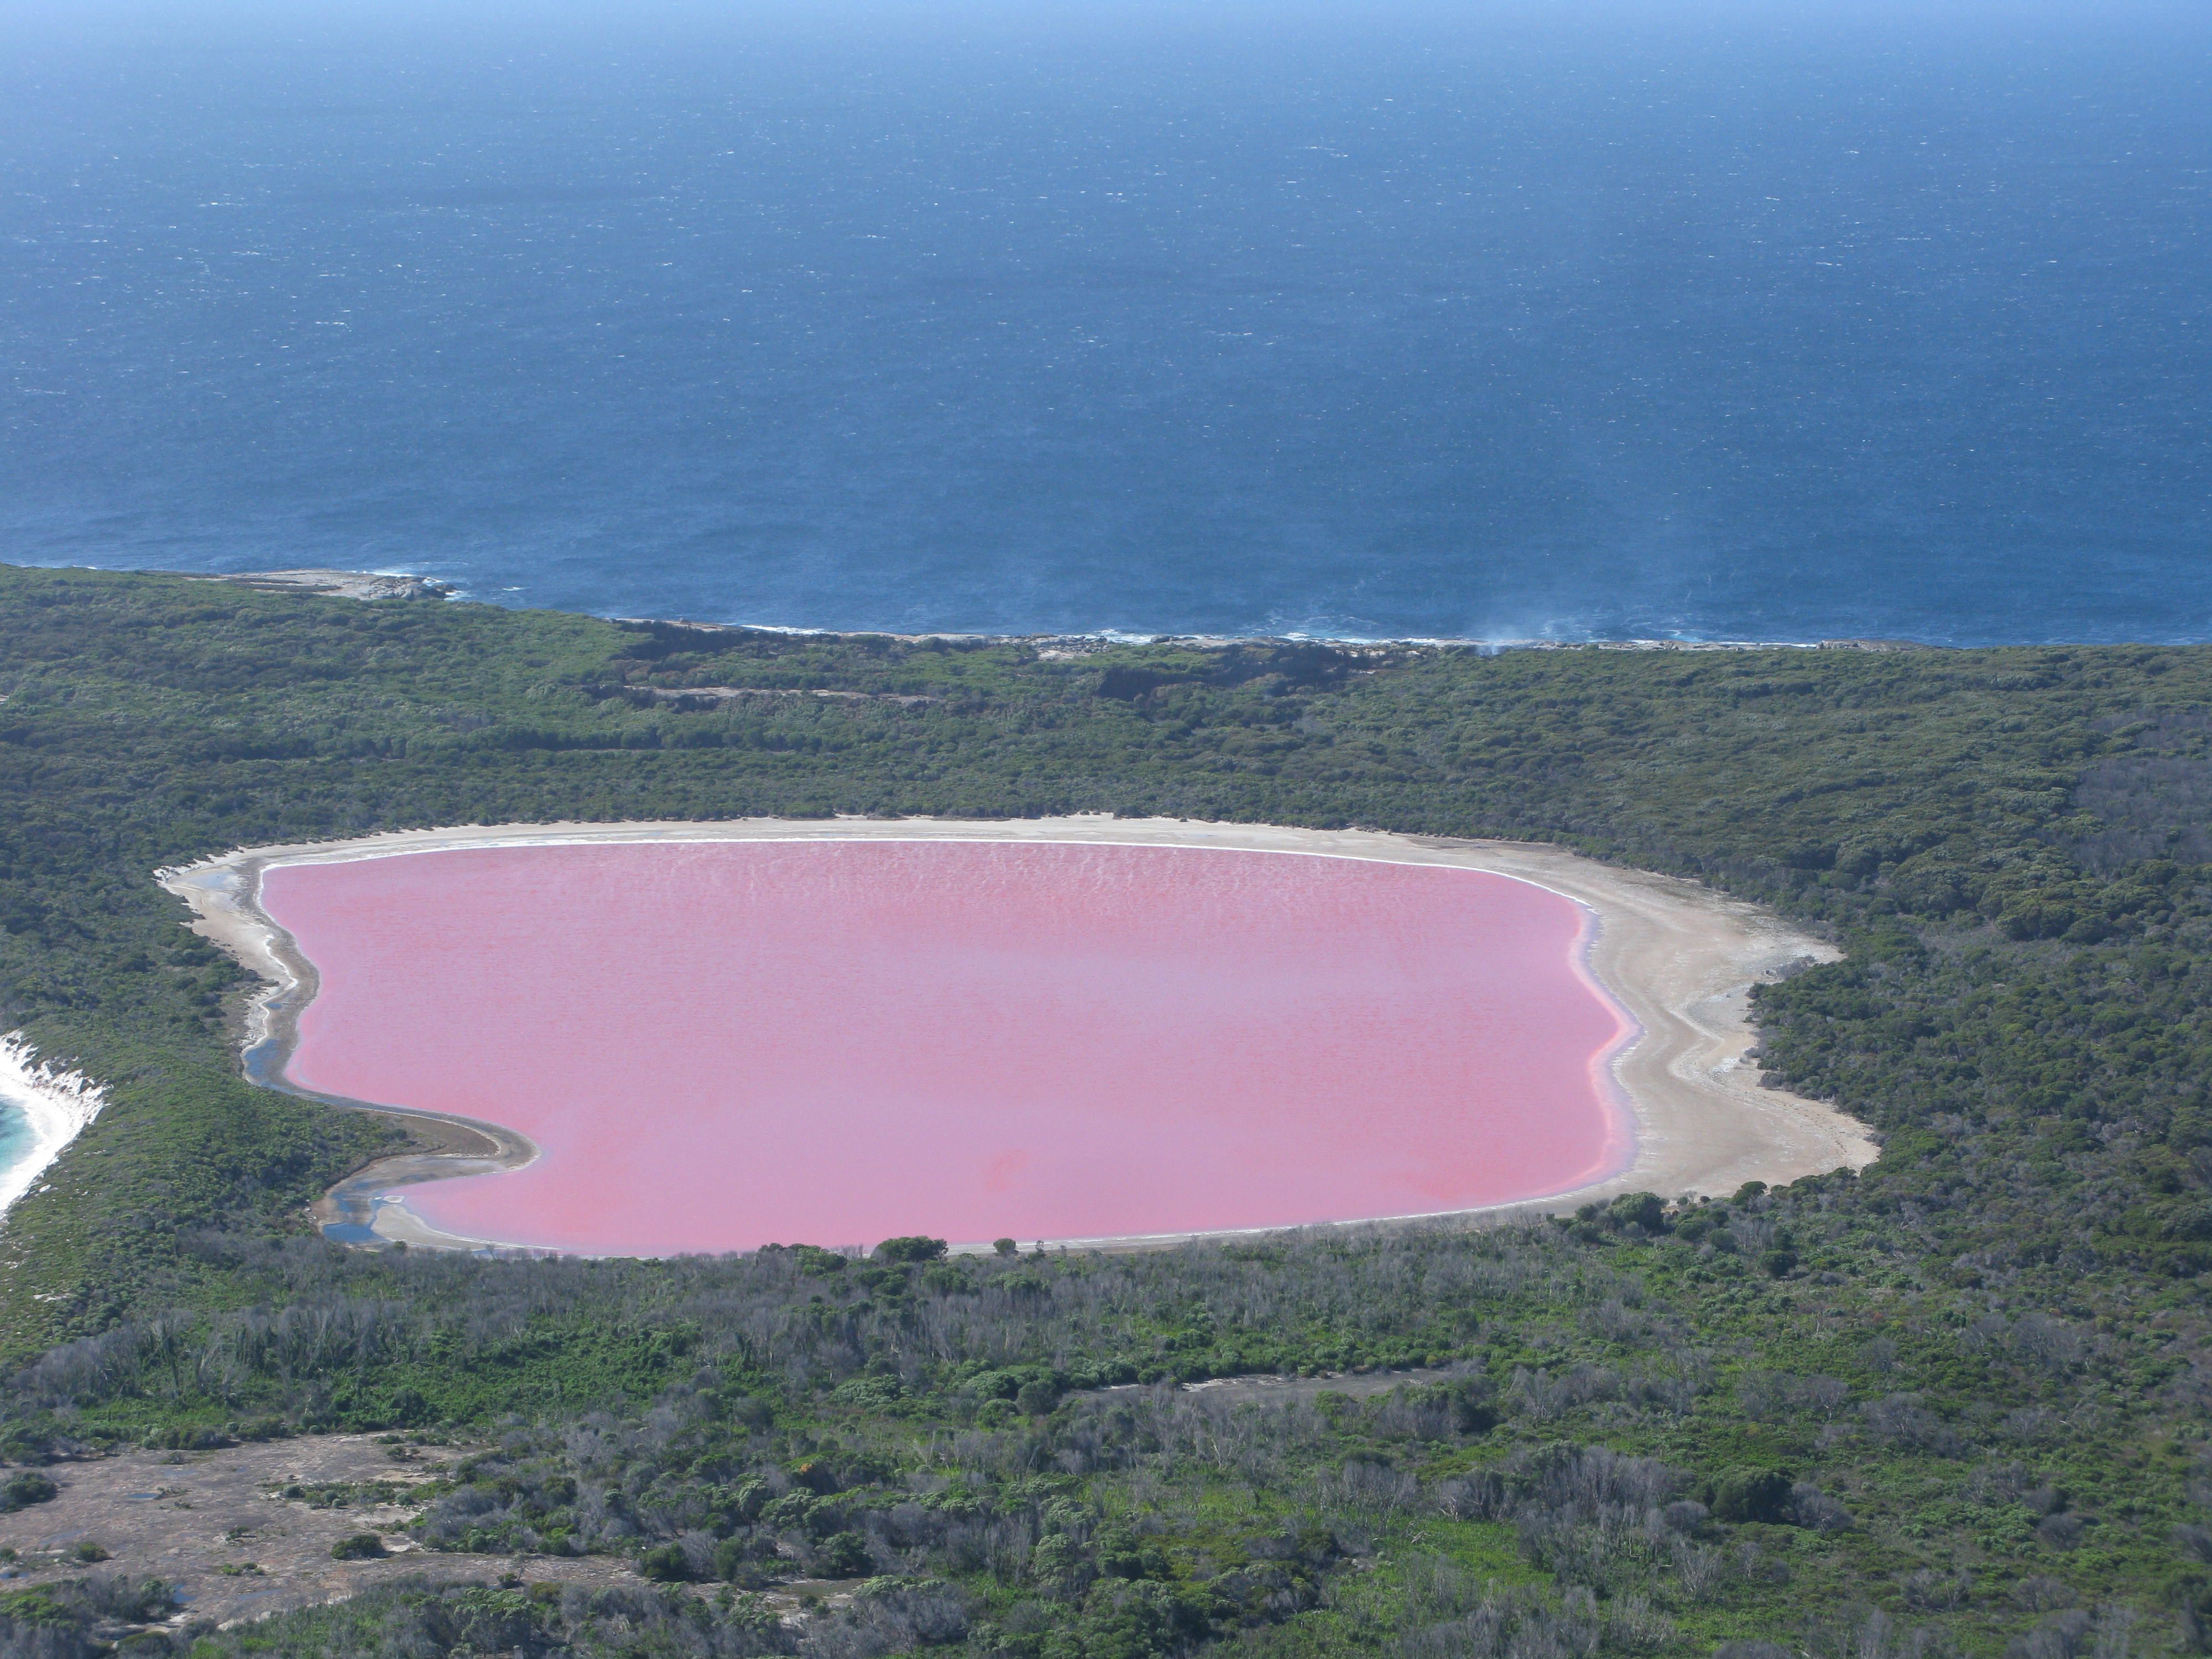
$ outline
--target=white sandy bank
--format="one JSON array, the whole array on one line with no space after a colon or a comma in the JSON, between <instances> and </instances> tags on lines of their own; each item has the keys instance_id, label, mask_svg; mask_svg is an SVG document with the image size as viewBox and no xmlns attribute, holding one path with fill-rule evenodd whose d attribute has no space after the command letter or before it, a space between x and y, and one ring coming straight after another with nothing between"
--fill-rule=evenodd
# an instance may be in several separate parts
<instances>
[{"instance_id":1,"label":"white sandy bank","mask_svg":"<svg viewBox=\"0 0 2212 1659\"><path fill-rule=\"evenodd\" d=\"M58 1073L36 1059L35 1053L21 1031L0 1036L0 1099L23 1113L33 1139L22 1156L0 1173L0 1216L28 1191L64 1148L96 1117L106 1101L102 1089L76 1072Z\"/></svg>"},{"instance_id":2,"label":"white sandy bank","mask_svg":"<svg viewBox=\"0 0 2212 1659\"><path fill-rule=\"evenodd\" d=\"M983 821L836 819L480 826L393 833L345 842L250 848L159 876L199 914L196 927L270 981L251 1024L252 1039L274 1035L282 1042L313 988L313 970L258 906L260 872L272 866L421 854L459 848L665 842L911 840L1048 842L1218 848L1401 862L1486 871L1538 884L1577 902L1597 918L1589 968L1640 1025L1640 1036L1614 1060L1614 1073L1635 1119L1636 1155L1623 1174L1595 1186L1544 1197L1524 1207L1554 1211L1633 1190L1727 1195L1748 1180L1781 1185L1803 1176L1869 1164L1878 1153L1867 1127L1831 1106L1764 1086L1748 1053L1756 1038L1748 1018L1750 987L1839 953L1759 908L1726 897L1693 882L1611 866L1543 844L1085 815L1052 819ZM419 1244L443 1242L397 1202L382 1206L376 1231Z\"/></svg>"}]
</instances>

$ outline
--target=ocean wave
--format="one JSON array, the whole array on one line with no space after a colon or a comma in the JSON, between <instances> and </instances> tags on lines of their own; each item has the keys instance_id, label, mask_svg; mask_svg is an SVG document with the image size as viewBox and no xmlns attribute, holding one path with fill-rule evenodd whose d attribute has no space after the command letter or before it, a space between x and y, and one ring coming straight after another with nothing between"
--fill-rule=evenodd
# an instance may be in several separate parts
<instances>
[{"instance_id":1,"label":"ocean wave","mask_svg":"<svg viewBox=\"0 0 2212 1659\"><path fill-rule=\"evenodd\" d=\"M1217 632L1188 631L1108 625L1081 629L1002 632L981 629L949 629L908 632L895 628L873 629L776 623L747 620L721 623L671 618L614 617L617 621L673 623L680 626L805 637L878 636L894 639L1003 641L1079 641L1113 645L1192 644L1222 647L1242 644L1304 643L1333 646L1445 647L1486 652L1516 649L1555 649L1581 647L1644 650L1727 651L1814 648L1825 645L1923 645L1931 641L1712 638L1690 632L1643 635L1614 633L1548 630L1532 633L1430 635L1328 631L1320 624L1244 629Z\"/></svg>"}]
</instances>

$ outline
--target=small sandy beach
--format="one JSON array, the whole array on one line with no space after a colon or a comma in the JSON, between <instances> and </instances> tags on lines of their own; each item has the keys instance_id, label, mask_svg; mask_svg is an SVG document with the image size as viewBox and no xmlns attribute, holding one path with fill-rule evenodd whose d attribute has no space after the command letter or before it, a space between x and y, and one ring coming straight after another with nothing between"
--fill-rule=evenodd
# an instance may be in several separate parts
<instances>
[{"instance_id":1,"label":"small sandy beach","mask_svg":"<svg viewBox=\"0 0 2212 1659\"><path fill-rule=\"evenodd\" d=\"M1747 1018L1751 986L1838 953L1756 907L1723 897L1695 883L1607 866L1544 844L1407 836L1376 832L1080 816L1053 819L987 821L841 819L481 826L400 832L345 842L247 848L191 866L158 872L163 885L193 906L197 928L270 982L249 1014L248 1040L288 1054L291 1024L314 994L313 969L258 907L260 873L279 865L387 857L461 848L662 842L915 840L1092 842L1110 845L1209 848L1478 869L1532 883L1585 905L1597 921L1588 967L1642 1029L1613 1067L1633 1115L1637 1150L1626 1171L1606 1182L1516 1207L1553 1212L1632 1190L1727 1194L1748 1180L1781 1185L1806 1175L1869 1164L1878 1152L1866 1127L1832 1107L1764 1086L1747 1052L1756 1040ZM378 1236L425 1245L473 1246L493 1241L446 1239L398 1201L367 1201L372 1188L524 1164L536 1153L526 1139L494 1124L465 1121L479 1137L446 1169L434 1152L372 1167L343 1183L345 1219L367 1222ZM1139 1247L1171 1239L1054 1239L1069 1245Z\"/></svg>"},{"instance_id":2,"label":"small sandy beach","mask_svg":"<svg viewBox=\"0 0 2212 1659\"><path fill-rule=\"evenodd\" d=\"M41 1062L19 1032L0 1036L0 1100L22 1113L29 1135L29 1146L0 1173L0 1216L31 1189L58 1156L98 1114L106 1099L101 1091L76 1073L57 1073Z\"/></svg>"}]
</instances>

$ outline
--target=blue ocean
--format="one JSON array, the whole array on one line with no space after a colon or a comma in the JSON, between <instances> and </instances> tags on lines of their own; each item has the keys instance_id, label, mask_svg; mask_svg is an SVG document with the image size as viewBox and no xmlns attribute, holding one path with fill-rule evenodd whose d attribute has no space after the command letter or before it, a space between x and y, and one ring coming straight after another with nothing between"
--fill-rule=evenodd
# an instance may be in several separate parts
<instances>
[{"instance_id":1,"label":"blue ocean","mask_svg":"<svg viewBox=\"0 0 2212 1659\"><path fill-rule=\"evenodd\" d=\"M38 1140L21 1109L12 1103L0 1102L0 1180L3 1178L33 1152Z\"/></svg>"},{"instance_id":2,"label":"blue ocean","mask_svg":"<svg viewBox=\"0 0 2212 1659\"><path fill-rule=\"evenodd\" d=\"M422 572L492 603L809 628L1459 637L2185 641L2212 633L2212 9L2142 4L1462 3L748 5L86 4L0 9L5 380L0 561L224 572L308 565Z\"/></svg>"}]
</instances>

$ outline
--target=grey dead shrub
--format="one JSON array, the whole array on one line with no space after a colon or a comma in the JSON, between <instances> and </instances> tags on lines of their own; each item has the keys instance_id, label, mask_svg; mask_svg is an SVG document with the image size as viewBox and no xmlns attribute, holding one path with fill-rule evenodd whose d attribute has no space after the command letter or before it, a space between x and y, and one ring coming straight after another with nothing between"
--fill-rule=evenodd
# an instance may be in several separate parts
<instances>
[{"instance_id":1,"label":"grey dead shrub","mask_svg":"<svg viewBox=\"0 0 2212 1659\"><path fill-rule=\"evenodd\" d=\"M799 1644L805 1659L879 1659L884 1656L963 1639L970 1627L968 1601L948 1586L940 1583L865 1589L848 1607L811 1625Z\"/></svg>"},{"instance_id":2,"label":"grey dead shrub","mask_svg":"<svg viewBox=\"0 0 2212 1659\"><path fill-rule=\"evenodd\" d=\"M2075 1548L2081 1540L2087 1525L2081 1516L2063 1512L2047 1516L2038 1523L2035 1531L2038 1540L2048 1547L2063 1551Z\"/></svg>"},{"instance_id":3,"label":"grey dead shrub","mask_svg":"<svg viewBox=\"0 0 2212 1659\"><path fill-rule=\"evenodd\" d=\"M1555 1603L1527 1589L1491 1592L1466 1616L1419 1631L1401 1643L1401 1659L1592 1659L1607 1632L1595 1597L1588 1589L1570 1589Z\"/></svg>"},{"instance_id":4,"label":"grey dead shrub","mask_svg":"<svg viewBox=\"0 0 2212 1659\"><path fill-rule=\"evenodd\" d=\"M1856 1524L1844 1506L1814 1485L1802 1481L1792 1485L1789 1503L1790 1517L1799 1526L1824 1533L1848 1530Z\"/></svg>"},{"instance_id":5,"label":"grey dead shrub","mask_svg":"<svg viewBox=\"0 0 2212 1659\"><path fill-rule=\"evenodd\" d=\"M1900 1580L1900 1590L1908 1606L1923 1612L1947 1612L1966 1604L1972 1580L1964 1572L1942 1573L1931 1569L1921 1569Z\"/></svg>"},{"instance_id":6,"label":"grey dead shrub","mask_svg":"<svg viewBox=\"0 0 2212 1659\"><path fill-rule=\"evenodd\" d=\"M2061 1612L2044 1620L2031 1632L2008 1644L2006 1659L2076 1659L2088 1652L2094 1621L2090 1614L2078 1609Z\"/></svg>"},{"instance_id":7,"label":"grey dead shrub","mask_svg":"<svg viewBox=\"0 0 2212 1659\"><path fill-rule=\"evenodd\" d=\"M1674 1644L1677 1630L1671 1620L1642 1595L1622 1595L1606 1607L1603 1635L1607 1648L1631 1653L1657 1652Z\"/></svg>"},{"instance_id":8,"label":"grey dead shrub","mask_svg":"<svg viewBox=\"0 0 2212 1659\"><path fill-rule=\"evenodd\" d=\"M1920 1395L1899 1392L1863 1406L1860 1412L1868 1432L1879 1442L1902 1449L1920 1450L1947 1456L1962 1455L1967 1449L1962 1437L1926 1407Z\"/></svg>"},{"instance_id":9,"label":"grey dead shrub","mask_svg":"<svg viewBox=\"0 0 2212 1659\"><path fill-rule=\"evenodd\" d=\"M1964 1484L1960 1492L1967 1502L1985 1507L1997 1507L2024 1502L2025 1496L2039 1484L2038 1478L2019 1462L1991 1462L1977 1468Z\"/></svg>"}]
</instances>

